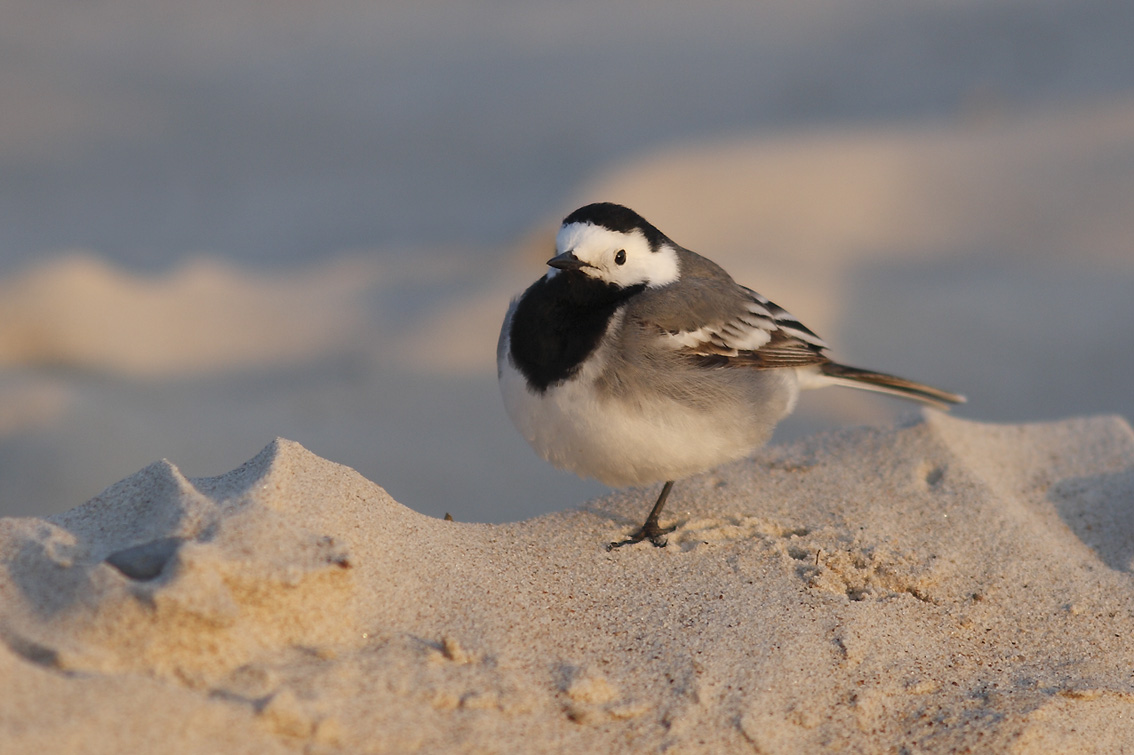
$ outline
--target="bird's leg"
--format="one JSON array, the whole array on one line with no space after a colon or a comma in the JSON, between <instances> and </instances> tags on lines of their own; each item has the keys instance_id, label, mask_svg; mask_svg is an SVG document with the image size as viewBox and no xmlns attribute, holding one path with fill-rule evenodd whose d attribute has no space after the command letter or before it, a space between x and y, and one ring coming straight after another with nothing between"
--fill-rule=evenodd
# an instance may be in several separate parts
<instances>
[{"instance_id":1,"label":"bird's leg","mask_svg":"<svg viewBox=\"0 0 1134 755\"><path fill-rule=\"evenodd\" d=\"M665 528L661 527L659 523L660 514L675 481L666 481L656 502L642 527L625 540L611 543L607 549L615 548L640 542L647 539L656 547L666 547L667 541L664 535L676 529L676 525Z\"/></svg>"}]
</instances>

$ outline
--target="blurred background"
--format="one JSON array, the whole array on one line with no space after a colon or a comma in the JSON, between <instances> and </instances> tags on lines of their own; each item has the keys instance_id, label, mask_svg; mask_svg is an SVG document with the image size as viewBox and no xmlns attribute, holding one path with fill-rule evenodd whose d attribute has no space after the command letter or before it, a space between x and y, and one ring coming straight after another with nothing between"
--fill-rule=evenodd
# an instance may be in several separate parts
<instances>
[{"instance_id":1,"label":"blurred background","mask_svg":"<svg viewBox=\"0 0 1134 755\"><path fill-rule=\"evenodd\" d=\"M139 0L7 0L0 8L0 515L39 515L69 509L158 458L169 458L191 477L234 469L278 435L356 469L416 511L466 521L509 521L579 504L606 489L550 468L529 450L507 420L495 384L494 344L507 301L543 272L559 219L581 204L602 199L630 204L677 241L722 262L738 279L788 308L832 344L834 357L968 394L959 415L990 422L1040 421L1093 413L1134 414L1134 3L1098 0L666 2L451 1ZM833 389L807 394L776 436L782 442L829 427L894 421L912 408L893 400Z\"/></svg>"}]
</instances>

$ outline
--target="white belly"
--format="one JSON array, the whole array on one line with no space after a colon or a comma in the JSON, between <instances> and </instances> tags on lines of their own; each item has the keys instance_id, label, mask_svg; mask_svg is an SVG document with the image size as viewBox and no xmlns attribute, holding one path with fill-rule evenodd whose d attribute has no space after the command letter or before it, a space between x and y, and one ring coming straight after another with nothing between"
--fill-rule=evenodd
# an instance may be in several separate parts
<instances>
[{"instance_id":1,"label":"white belly","mask_svg":"<svg viewBox=\"0 0 1134 755\"><path fill-rule=\"evenodd\" d=\"M793 370L764 371L754 378L767 382L765 394L772 400L762 407L730 405L707 411L663 396L640 394L634 402L628 397L613 397L594 388L598 370L584 371L571 380L549 388L542 396L530 392L521 373L504 356L499 363L501 389L508 414L527 441L548 463L615 487L644 485L693 475L745 456L766 441L777 421L792 410L798 393L798 381Z\"/></svg>"}]
</instances>

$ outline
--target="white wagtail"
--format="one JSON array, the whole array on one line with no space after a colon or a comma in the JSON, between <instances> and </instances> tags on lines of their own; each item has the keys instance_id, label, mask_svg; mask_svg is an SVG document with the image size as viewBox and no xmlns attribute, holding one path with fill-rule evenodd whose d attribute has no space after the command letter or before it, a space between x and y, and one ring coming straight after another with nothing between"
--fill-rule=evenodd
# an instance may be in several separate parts
<instances>
[{"instance_id":1,"label":"white wagtail","mask_svg":"<svg viewBox=\"0 0 1134 755\"><path fill-rule=\"evenodd\" d=\"M499 382L509 416L531 446L551 464L615 487L666 483L642 528L611 547L648 540L660 547L674 527L661 527L658 519L674 481L747 455L767 441L777 423L794 409L800 389L840 384L914 399L939 408L965 400L962 396L890 375L837 364L824 355L827 345L798 319L763 296L737 283L719 265L677 244L635 212L618 204L597 202L568 214L556 236L557 255L547 262L551 269L512 303L502 326L497 352Z\"/></svg>"}]
</instances>

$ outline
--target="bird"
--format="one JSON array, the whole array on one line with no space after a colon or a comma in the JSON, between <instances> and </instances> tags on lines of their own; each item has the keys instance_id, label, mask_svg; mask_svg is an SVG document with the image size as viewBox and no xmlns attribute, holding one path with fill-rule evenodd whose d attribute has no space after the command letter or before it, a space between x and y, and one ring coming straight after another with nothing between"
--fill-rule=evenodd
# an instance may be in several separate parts
<instances>
[{"instance_id":1,"label":"bird","mask_svg":"<svg viewBox=\"0 0 1134 755\"><path fill-rule=\"evenodd\" d=\"M663 548L676 525L663 528L659 519L675 482L750 455L768 440L776 424L794 410L801 389L838 385L890 394L942 409L965 400L963 396L892 375L840 364L827 357L828 345L796 317L757 292L736 282L720 265L676 243L631 208L607 201L580 206L562 221L547 272L510 303L497 344L498 382L509 418L534 450L552 465L617 488L665 483L643 525L608 549L646 541Z\"/></svg>"}]
</instances>

